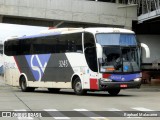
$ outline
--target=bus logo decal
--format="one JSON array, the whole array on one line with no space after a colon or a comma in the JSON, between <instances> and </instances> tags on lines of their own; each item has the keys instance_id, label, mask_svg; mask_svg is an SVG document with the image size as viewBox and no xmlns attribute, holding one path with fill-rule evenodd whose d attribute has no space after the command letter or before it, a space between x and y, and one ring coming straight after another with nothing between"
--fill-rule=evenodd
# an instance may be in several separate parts
<instances>
[{"instance_id":1,"label":"bus logo decal","mask_svg":"<svg viewBox=\"0 0 160 120\"><path fill-rule=\"evenodd\" d=\"M48 62L51 54L43 54L39 55L27 55L25 56L29 66L33 75L36 80L37 81L41 81L41 79L43 76Z\"/></svg>"}]
</instances>

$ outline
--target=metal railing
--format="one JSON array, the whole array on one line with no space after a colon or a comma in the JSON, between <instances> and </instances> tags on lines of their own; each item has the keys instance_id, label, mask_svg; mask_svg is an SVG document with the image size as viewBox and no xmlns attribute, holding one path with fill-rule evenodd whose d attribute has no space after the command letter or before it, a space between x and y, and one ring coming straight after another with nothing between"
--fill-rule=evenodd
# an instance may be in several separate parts
<instances>
[{"instance_id":1,"label":"metal railing","mask_svg":"<svg viewBox=\"0 0 160 120\"><path fill-rule=\"evenodd\" d=\"M137 12L138 16L142 14L145 14L151 12L155 10L158 12L160 12L159 10L160 8L160 0L92 0L92 1L107 2L117 3L130 5L131 4L137 4L138 5Z\"/></svg>"},{"instance_id":2,"label":"metal railing","mask_svg":"<svg viewBox=\"0 0 160 120\"><path fill-rule=\"evenodd\" d=\"M159 12L160 6L160 0L128 0L128 4L137 4L138 6L138 15L140 15L144 14L149 13L156 10L158 12Z\"/></svg>"}]
</instances>

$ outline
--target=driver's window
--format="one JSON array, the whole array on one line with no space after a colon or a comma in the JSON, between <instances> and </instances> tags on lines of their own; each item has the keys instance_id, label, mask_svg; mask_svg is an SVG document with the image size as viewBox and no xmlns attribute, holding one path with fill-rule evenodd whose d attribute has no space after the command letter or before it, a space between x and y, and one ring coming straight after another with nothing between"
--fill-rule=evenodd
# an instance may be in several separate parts
<instances>
[{"instance_id":1,"label":"driver's window","mask_svg":"<svg viewBox=\"0 0 160 120\"><path fill-rule=\"evenodd\" d=\"M84 33L84 49L87 49L89 47L94 47L95 45L94 36L90 33Z\"/></svg>"},{"instance_id":2,"label":"driver's window","mask_svg":"<svg viewBox=\"0 0 160 120\"><path fill-rule=\"evenodd\" d=\"M98 71L97 62L97 58L96 51L95 42L93 34L89 33L84 33L84 51L86 60L89 67L92 71L97 72Z\"/></svg>"}]
</instances>

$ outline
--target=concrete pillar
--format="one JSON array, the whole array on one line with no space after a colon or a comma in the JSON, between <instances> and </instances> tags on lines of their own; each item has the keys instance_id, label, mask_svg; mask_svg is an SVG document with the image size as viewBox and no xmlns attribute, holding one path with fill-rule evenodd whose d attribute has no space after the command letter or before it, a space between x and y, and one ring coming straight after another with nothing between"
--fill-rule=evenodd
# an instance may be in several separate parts
<instances>
[{"instance_id":1,"label":"concrete pillar","mask_svg":"<svg viewBox=\"0 0 160 120\"><path fill-rule=\"evenodd\" d=\"M119 0L116 0L116 3L119 3Z\"/></svg>"},{"instance_id":2,"label":"concrete pillar","mask_svg":"<svg viewBox=\"0 0 160 120\"><path fill-rule=\"evenodd\" d=\"M0 22L1 24L3 20L3 16L0 16Z\"/></svg>"},{"instance_id":3,"label":"concrete pillar","mask_svg":"<svg viewBox=\"0 0 160 120\"><path fill-rule=\"evenodd\" d=\"M124 26L124 29L132 30L132 27L130 26Z\"/></svg>"}]
</instances>

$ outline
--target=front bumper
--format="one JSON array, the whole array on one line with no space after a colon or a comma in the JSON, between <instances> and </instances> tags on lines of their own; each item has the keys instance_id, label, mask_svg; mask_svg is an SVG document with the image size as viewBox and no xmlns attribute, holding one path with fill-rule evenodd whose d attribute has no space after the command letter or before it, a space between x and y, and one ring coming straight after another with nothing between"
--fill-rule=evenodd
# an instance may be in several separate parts
<instances>
[{"instance_id":1,"label":"front bumper","mask_svg":"<svg viewBox=\"0 0 160 120\"><path fill-rule=\"evenodd\" d=\"M123 89L136 88L140 88L141 84L141 81L138 81L134 82L136 81L124 82L106 82L99 80L99 90L103 90L114 89Z\"/></svg>"}]
</instances>

